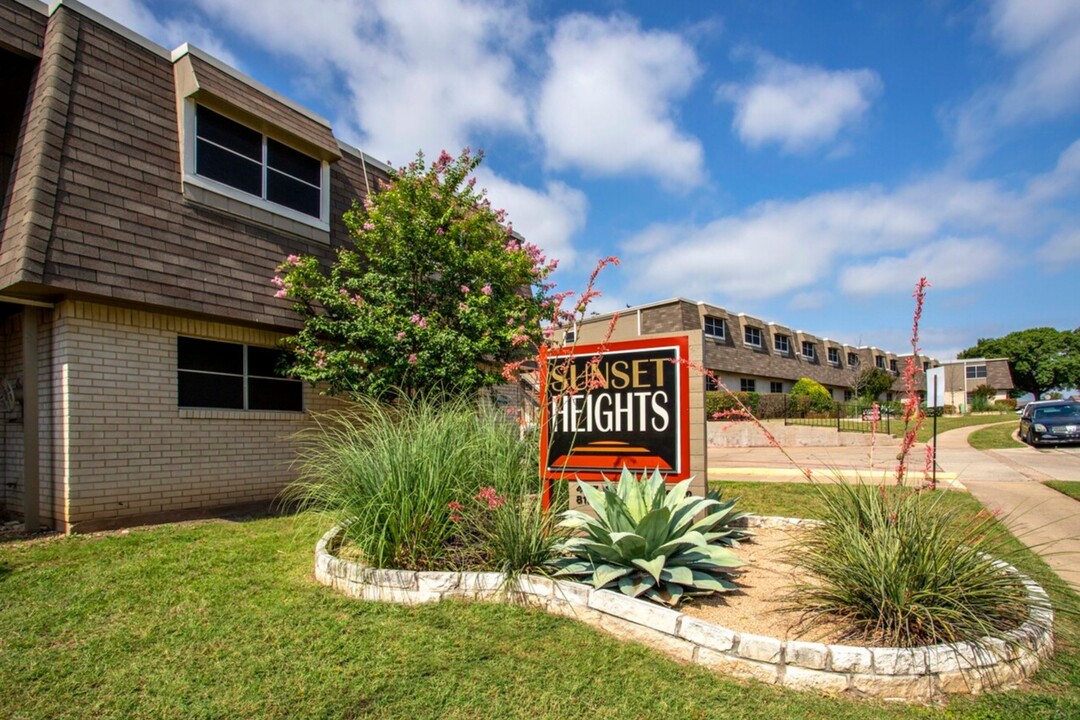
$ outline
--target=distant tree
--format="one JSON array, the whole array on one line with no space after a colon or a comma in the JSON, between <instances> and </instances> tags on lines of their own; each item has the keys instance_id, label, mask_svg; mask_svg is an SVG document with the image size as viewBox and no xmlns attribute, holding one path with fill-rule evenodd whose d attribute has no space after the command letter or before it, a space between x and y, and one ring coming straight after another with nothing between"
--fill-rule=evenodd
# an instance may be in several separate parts
<instances>
[{"instance_id":1,"label":"distant tree","mask_svg":"<svg viewBox=\"0 0 1080 720\"><path fill-rule=\"evenodd\" d=\"M893 386L895 379L890 373L883 369L875 367L867 367L858 372L855 381L854 390L857 397L866 401L872 402L878 399L880 395L890 390Z\"/></svg>"},{"instance_id":2,"label":"distant tree","mask_svg":"<svg viewBox=\"0 0 1080 720\"><path fill-rule=\"evenodd\" d=\"M274 279L278 297L291 299L304 327L283 342L292 352L291 374L311 382L325 383L332 394L413 395L428 391L471 391L500 381L503 362L525 356L542 338L541 319L550 318L547 277L556 265L537 248L514 234L502 211L493 208L470 176L482 159L466 150L456 159L444 152L435 163L427 166L422 155L395 174L390 183L343 216L352 238L327 268L311 256L288 256Z\"/></svg>"},{"instance_id":3,"label":"distant tree","mask_svg":"<svg viewBox=\"0 0 1080 720\"><path fill-rule=\"evenodd\" d=\"M1055 388L1075 388L1080 386L1080 328L1071 331L1042 327L1014 332L1000 338L980 338L976 345L957 354L960 359L981 358L1007 358L1014 382L1018 390L1032 393L1037 399L1044 393Z\"/></svg>"}]
</instances>

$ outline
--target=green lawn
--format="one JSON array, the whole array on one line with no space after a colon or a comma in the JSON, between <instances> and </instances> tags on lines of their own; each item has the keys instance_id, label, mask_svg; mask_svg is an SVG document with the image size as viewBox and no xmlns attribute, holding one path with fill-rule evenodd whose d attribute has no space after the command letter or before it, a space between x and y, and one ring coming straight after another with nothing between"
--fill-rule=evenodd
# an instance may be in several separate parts
<instances>
[{"instance_id":1,"label":"green lawn","mask_svg":"<svg viewBox=\"0 0 1080 720\"><path fill-rule=\"evenodd\" d=\"M937 419L937 430L939 434L958 428L1011 421L1017 421L1019 417L1012 413L993 413L995 414L975 415L942 416ZM933 425L933 418L927 417L923 422L919 430L917 437L918 442L927 442L932 437ZM891 427L893 436L898 438L903 437L904 433L903 423L894 417Z\"/></svg>"},{"instance_id":2,"label":"green lawn","mask_svg":"<svg viewBox=\"0 0 1080 720\"><path fill-rule=\"evenodd\" d=\"M1027 447L1024 443L1018 441L1013 438L1018 426L1018 422L1014 416L1009 422L991 426L974 431L968 436L969 444L974 448L982 450Z\"/></svg>"},{"instance_id":3,"label":"green lawn","mask_svg":"<svg viewBox=\"0 0 1080 720\"><path fill-rule=\"evenodd\" d=\"M1062 617L1059 659L1042 672L1034 689L954 701L946 707L908 707L826 698L731 680L671 661L649 649L614 639L575 622L518 607L461 603L409 608L347 600L312 581L313 546L327 522L314 515L168 526L97 537L72 537L0 544L0 717L21 718L531 718L939 718L1080 718L1080 658L1071 641L1077 622ZM742 495L745 506L763 513L815 514L817 506L810 485L722 483L726 495ZM1018 564L1045 583L1050 573L1040 561L1026 553ZM952 492L947 499L975 511L978 505L967 495ZM1077 599L1050 585L1055 602L1076 606Z\"/></svg>"},{"instance_id":4,"label":"green lawn","mask_svg":"<svg viewBox=\"0 0 1080 720\"><path fill-rule=\"evenodd\" d=\"M1080 500L1080 482L1064 481L1045 481L1044 484L1064 494L1077 500Z\"/></svg>"}]
</instances>

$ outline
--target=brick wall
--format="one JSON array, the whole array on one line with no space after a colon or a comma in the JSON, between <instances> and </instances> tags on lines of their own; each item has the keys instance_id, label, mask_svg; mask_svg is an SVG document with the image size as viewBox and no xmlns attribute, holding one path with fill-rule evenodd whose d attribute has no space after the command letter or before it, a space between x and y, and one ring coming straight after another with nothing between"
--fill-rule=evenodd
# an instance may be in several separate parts
<instances>
[{"instance_id":1,"label":"brick wall","mask_svg":"<svg viewBox=\"0 0 1080 720\"><path fill-rule=\"evenodd\" d=\"M295 446L289 437L309 423L309 414L177 408L177 334L270 347L281 337L273 332L67 300L53 312L53 346L48 371L52 384L51 406L41 412L50 418L48 448L42 463L42 480L61 488L57 510L50 515L57 527L87 526L126 517L274 499L290 478ZM305 387L305 410L314 411L330 408L337 403Z\"/></svg>"}]
</instances>

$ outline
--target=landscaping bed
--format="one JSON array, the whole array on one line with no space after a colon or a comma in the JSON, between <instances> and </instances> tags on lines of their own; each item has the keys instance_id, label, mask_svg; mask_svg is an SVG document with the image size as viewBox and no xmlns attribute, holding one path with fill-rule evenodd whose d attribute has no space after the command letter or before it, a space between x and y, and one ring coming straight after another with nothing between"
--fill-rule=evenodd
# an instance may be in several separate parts
<instances>
[{"instance_id":1,"label":"landscaping bed","mask_svg":"<svg viewBox=\"0 0 1080 720\"><path fill-rule=\"evenodd\" d=\"M999 569L1018 576L1026 587L1031 608L1025 624L1000 638L984 638L981 642L908 648L868 647L789 640L737 630L705 620L692 611L679 612L615 592L531 575L512 576L481 572L424 572L369 568L360 563L335 556L344 531L336 526L319 541L315 554L315 579L353 598L412 605L455 599L508 602L541 608L550 613L570 617L624 639L640 642L679 661L701 665L730 675L793 688L893 700L928 701L959 693L972 693L1015 686L1038 670L1039 661L1053 654L1052 613L1046 608L1050 602L1043 589L1003 562ZM787 518L748 518L749 527L770 530L804 526L810 521ZM739 599L726 595L735 604Z\"/></svg>"}]
</instances>

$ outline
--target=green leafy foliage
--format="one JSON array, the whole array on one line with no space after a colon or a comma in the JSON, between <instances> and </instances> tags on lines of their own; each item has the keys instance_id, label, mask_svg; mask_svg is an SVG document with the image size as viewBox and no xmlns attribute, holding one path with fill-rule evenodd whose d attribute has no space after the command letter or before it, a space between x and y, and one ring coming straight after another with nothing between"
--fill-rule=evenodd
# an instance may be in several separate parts
<instances>
[{"instance_id":1,"label":"green leafy foliage","mask_svg":"<svg viewBox=\"0 0 1080 720\"><path fill-rule=\"evenodd\" d=\"M1071 388L1080 387L1080 330L1058 330L1049 326L1018 331L999 338L980 338L976 345L959 353L957 358L1008 358L1010 371L1017 390L1032 393L1038 399L1043 393L1054 388Z\"/></svg>"},{"instance_id":2,"label":"green leafy foliage","mask_svg":"<svg viewBox=\"0 0 1080 720\"><path fill-rule=\"evenodd\" d=\"M982 513L972 518L941 502L940 496L869 484L840 482L819 487L819 494L826 507L823 515L824 525L811 531L807 541L789 549L790 562L808 572L812 580L798 586L793 600L810 621L823 620L846 627L847 638L902 647L978 640L986 636L996 636L1019 625L1027 614L1026 594L1020 582L993 564L1005 552L1007 536L992 514Z\"/></svg>"},{"instance_id":3,"label":"green leafy foliage","mask_svg":"<svg viewBox=\"0 0 1080 720\"><path fill-rule=\"evenodd\" d=\"M996 393L996 389L988 384L981 384L975 388L970 392L971 398L971 411L976 412L982 412L991 409L991 404L990 400Z\"/></svg>"},{"instance_id":4,"label":"green leafy foliage","mask_svg":"<svg viewBox=\"0 0 1080 720\"><path fill-rule=\"evenodd\" d=\"M854 389L856 396L868 402L873 402L893 387L895 379L893 375L881 368L875 367L866 367L861 370L856 377Z\"/></svg>"},{"instance_id":5,"label":"green leafy foliage","mask_svg":"<svg viewBox=\"0 0 1080 720\"><path fill-rule=\"evenodd\" d=\"M706 396L706 416L711 419L726 419L731 420L750 419L745 417L741 408L745 407L750 413L756 415L761 396L755 392L736 392L719 390L721 391L707 391Z\"/></svg>"},{"instance_id":6,"label":"green leafy foliage","mask_svg":"<svg viewBox=\"0 0 1080 720\"><path fill-rule=\"evenodd\" d=\"M456 160L445 153L428 167L421 153L386 185L344 216L353 243L341 249L328 269L312 256L289 256L279 268L277 297L289 297L305 325L284 343L294 354L289 373L309 381L326 383L330 392L383 396L435 390L469 392L498 381L503 363L522 357L541 340L540 320L549 316L546 279L555 266L537 247L520 239L469 178L482 159L465 151Z\"/></svg>"},{"instance_id":7,"label":"green leafy foliage","mask_svg":"<svg viewBox=\"0 0 1080 720\"><path fill-rule=\"evenodd\" d=\"M812 412L827 413L833 409L833 402L831 393L823 385L812 379L804 377L797 381L788 396L797 405L808 406L808 410Z\"/></svg>"},{"instance_id":8,"label":"green leafy foliage","mask_svg":"<svg viewBox=\"0 0 1080 720\"><path fill-rule=\"evenodd\" d=\"M560 527L581 533L561 544L558 549L568 555L555 561L556 575L579 578L598 589L611 588L633 597L640 596L675 607L684 597L705 595L737 588L730 578L730 571L744 564L729 548L748 533L731 525L746 514L734 510L736 500L722 501L718 493L709 493L705 498L689 495L689 479L668 488L659 472L639 479L624 467L617 483L605 482L601 490L578 482L596 518L575 510L563 512Z\"/></svg>"},{"instance_id":9,"label":"green leafy foliage","mask_svg":"<svg viewBox=\"0 0 1080 720\"><path fill-rule=\"evenodd\" d=\"M286 497L296 503L330 513L335 522L347 521L346 542L366 563L378 567L437 571L453 567L511 572L539 569L551 556L551 548L560 538L551 532L552 518L539 507L535 443L521 439L517 427L492 414L478 413L474 404L464 399L423 398L390 404L363 398L351 410L316 416L316 426L301 433L300 478L286 490ZM471 514L460 511L466 505L478 512Z\"/></svg>"}]
</instances>

